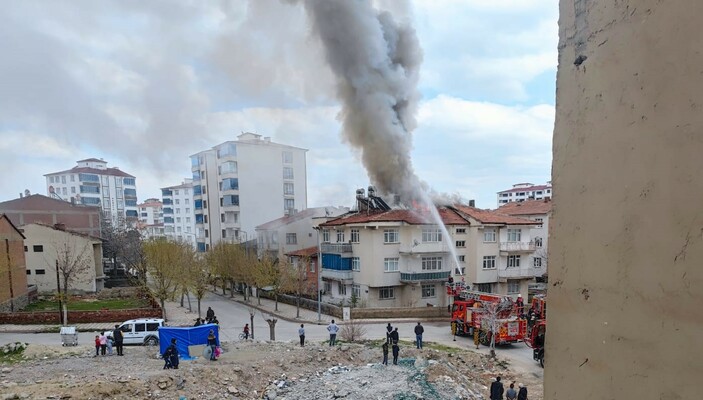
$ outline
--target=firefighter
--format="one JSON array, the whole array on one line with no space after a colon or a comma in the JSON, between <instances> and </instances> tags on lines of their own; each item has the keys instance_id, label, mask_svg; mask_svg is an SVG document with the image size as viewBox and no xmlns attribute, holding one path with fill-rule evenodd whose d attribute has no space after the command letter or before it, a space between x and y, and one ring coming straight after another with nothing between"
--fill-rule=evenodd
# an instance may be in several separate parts
<instances>
[{"instance_id":1,"label":"firefighter","mask_svg":"<svg viewBox=\"0 0 703 400\"><path fill-rule=\"evenodd\" d=\"M479 347L479 329L474 328L474 334L473 339L474 337L474 343L477 350Z\"/></svg>"}]
</instances>

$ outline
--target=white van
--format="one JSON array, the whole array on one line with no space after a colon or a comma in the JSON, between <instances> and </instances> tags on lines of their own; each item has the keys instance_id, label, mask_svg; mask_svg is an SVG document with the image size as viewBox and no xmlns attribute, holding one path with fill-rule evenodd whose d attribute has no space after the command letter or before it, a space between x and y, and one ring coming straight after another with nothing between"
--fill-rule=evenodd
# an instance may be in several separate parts
<instances>
[{"instance_id":1,"label":"white van","mask_svg":"<svg viewBox=\"0 0 703 400\"><path fill-rule=\"evenodd\" d=\"M123 322L119 327L123 334L123 344L141 344L153 346L158 345L159 341L159 334L158 329L162 326L164 326L164 319L150 318L143 319L136 319ZM108 336L112 337L113 333L109 330Z\"/></svg>"}]
</instances>

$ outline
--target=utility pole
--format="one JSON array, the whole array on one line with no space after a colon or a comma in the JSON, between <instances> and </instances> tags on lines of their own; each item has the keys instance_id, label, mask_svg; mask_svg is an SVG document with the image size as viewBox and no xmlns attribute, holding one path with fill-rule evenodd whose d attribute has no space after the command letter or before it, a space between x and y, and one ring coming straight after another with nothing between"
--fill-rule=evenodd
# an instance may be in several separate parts
<instances>
[{"instance_id":1,"label":"utility pole","mask_svg":"<svg viewBox=\"0 0 703 400\"><path fill-rule=\"evenodd\" d=\"M64 323L62 311L62 300L60 283L59 272L59 268L58 261L57 259L55 263L56 269L57 286L58 298L58 304L60 320L61 325L64 325Z\"/></svg>"},{"instance_id":2,"label":"utility pole","mask_svg":"<svg viewBox=\"0 0 703 400\"><path fill-rule=\"evenodd\" d=\"M5 244L7 257L8 275L9 281L10 299L11 311L14 312L14 296L12 276L12 270L13 266L12 266L10 254L9 239L5 238Z\"/></svg>"}]
</instances>

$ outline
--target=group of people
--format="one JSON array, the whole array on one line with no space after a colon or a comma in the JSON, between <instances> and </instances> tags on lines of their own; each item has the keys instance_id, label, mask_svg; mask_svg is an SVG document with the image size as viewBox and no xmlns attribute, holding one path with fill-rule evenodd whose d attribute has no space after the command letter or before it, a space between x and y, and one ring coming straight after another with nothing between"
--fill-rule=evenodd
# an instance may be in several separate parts
<instances>
[{"instance_id":1,"label":"group of people","mask_svg":"<svg viewBox=\"0 0 703 400\"><path fill-rule=\"evenodd\" d=\"M510 383L508 390L504 391L503 383L501 381L501 377L497 376L495 381L491 383L490 390L490 400L503 400L503 394L505 394L505 400L528 400L527 393L527 387L520 383L518 385L518 390L515 389L515 382Z\"/></svg>"},{"instance_id":2,"label":"group of people","mask_svg":"<svg viewBox=\"0 0 703 400\"><path fill-rule=\"evenodd\" d=\"M208 307L208 309L206 313L206 318L204 319L198 317L195 322L194 326L198 326L206 324L215 324L219 325L219 321L215 315L214 310L213 311L211 307Z\"/></svg>"},{"instance_id":3,"label":"group of people","mask_svg":"<svg viewBox=\"0 0 703 400\"><path fill-rule=\"evenodd\" d=\"M108 335L109 331L105 331L96 335L95 338L95 357L100 355L105 356L113 356L113 347L116 348L116 352L118 356L123 356L123 334L118 325L115 325L115 328L112 332L112 336Z\"/></svg>"}]
</instances>

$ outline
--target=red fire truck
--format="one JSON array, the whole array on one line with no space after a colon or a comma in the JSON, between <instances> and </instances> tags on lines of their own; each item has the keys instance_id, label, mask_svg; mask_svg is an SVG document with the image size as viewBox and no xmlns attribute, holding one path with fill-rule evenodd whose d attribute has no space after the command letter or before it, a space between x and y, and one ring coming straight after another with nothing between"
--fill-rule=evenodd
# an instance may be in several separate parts
<instances>
[{"instance_id":1,"label":"red fire truck","mask_svg":"<svg viewBox=\"0 0 703 400\"><path fill-rule=\"evenodd\" d=\"M489 346L493 335L497 344L502 344L519 342L525 340L527 328L527 321L517 316L515 304L509 296L457 289L452 284L448 289L448 293L454 296L454 304L452 310L452 333L460 336L467 335L473 336L475 331L478 331L478 337L481 344Z\"/></svg>"},{"instance_id":2,"label":"red fire truck","mask_svg":"<svg viewBox=\"0 0 703 400\"><path fill-rule=\"evenodd\" d=\"M542 367L544 367L544 347L546 331L546 299L542 295L533 297L529 314L528 315L528 330L525 342L529 347L533 348L533 359L539 362Z\"/></svg>"}]
</instances>

